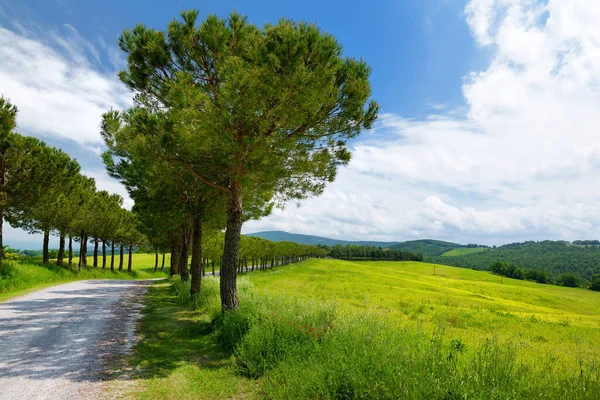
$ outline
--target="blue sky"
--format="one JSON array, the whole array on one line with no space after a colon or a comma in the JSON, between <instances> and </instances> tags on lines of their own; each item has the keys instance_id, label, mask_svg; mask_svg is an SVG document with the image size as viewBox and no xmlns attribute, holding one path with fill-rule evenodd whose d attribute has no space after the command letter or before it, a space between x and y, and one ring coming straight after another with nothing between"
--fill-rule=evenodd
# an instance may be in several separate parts
<instances>
[{"instance_id":1,"label":"blue sky","mask_svg":"<svg viewBox=\"0 0 600 400\"><path fill-rule=\"evenodd\" d=\"M179 1L175 2L42 0L17 2L0 0L0 92L14 101L22 109L18 120L20 132L37 136L63 148L79 160L85 173L95 177L101 188L125 194L124 189L105 175L98 152L103 148L97 129L100 113L111 107L126 108L132 98L117 80L115 73L125 62L115 43L120 31L139 22L160 29L186 8L198 8L202 17L212 13L224 16L234 9L247 16L257 26L285 17L309 21L338 38L348 56L364 58L372 67L373 96L382 106L382 115L374 130L353 143L354 159L321 198L306 201L299 207L289 206L260 221L247 223L244 232L275 229L350 239L404 240L424 237L491 244L530 239L576 239L600 237L599 193L595 179L600 163L600 150L592 129L598 121L592 107L598 104L600 63L596 55L600 22L600 8L588 0L569 5L559 1L510 0L304 1ZM39 237L7 228L6 242L20 247L38 247Z\"/></svg>"}]
</instances>

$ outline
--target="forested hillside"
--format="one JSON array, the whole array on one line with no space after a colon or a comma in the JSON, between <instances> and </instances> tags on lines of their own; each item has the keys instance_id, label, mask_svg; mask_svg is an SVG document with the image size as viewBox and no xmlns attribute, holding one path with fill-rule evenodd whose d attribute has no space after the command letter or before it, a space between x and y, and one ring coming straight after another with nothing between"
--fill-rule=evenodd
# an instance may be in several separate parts
<instances>
[{"instance_id":1,"label":"forested hillside","mask_svg":"<svg viewBox=\"0 0 600 400\"><path fill-rule=\"evenodd\" d=\"M448 265L481 270L489 269L494 262L498 261L507 262L520 268L546 270L551 277L557 277L565 273L573 273L582 279L587 281L591 279L592 275L600 273L600 245L590 244L594 241L579 241L571 243L563 241L544 241L538 242L528 241L521 243L514 243L501 246L494 249L489 249L485 251L463 255L451 256L427 257L427 261Z\"/></svg>"},{"instance_id":2,"label":"forested hillside","mask_svg":"<svg viewBox=\"0 0 600 400\"><path fill-rule=\"evenodd\" d=\"M415 253L419 253L425 256L440 256L443 254L456 248L474 248L479 247L475 244L463 245L450 242L428 239L420 240L406 241L388 247L393 250L398 250L409 251Z\"/></svg>"}]
</instances>

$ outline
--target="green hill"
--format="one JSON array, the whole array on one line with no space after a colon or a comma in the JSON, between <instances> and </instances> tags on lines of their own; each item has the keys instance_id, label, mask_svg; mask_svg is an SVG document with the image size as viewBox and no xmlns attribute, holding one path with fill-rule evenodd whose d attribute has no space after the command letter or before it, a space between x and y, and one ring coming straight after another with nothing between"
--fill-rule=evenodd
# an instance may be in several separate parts
<instances>
[{"instance_id":1,"label":"green hill","mask_svg":"<svg viewBox=\"0 0 600 400\"><path fill-rule=\"evenodd\" d=\"M489 249L486 247L458 247L444 253L440 256L448 257L449 255L450 257L464 255L485 251Z\"/></svg>"},{"instance_id":2,"label":"green hill","mask_svg":"<svg viewBox=\"0 0 600 400\"><path fill-rule=\"evenodd\" d=\"M296 242L294 243L309 245L317 245L334 246L339 244L344 246L347 245L361 245L381 247L388 247L399 242L368 241L352 241L335 239L317 236L291 233L280 231L264 231L248 234L245 236L254 236L266 239L274 242L287 241Z\"/></svg>"},{"instance_id":3,"label":"green hill","mask_svg":"<svg viewBox=\"0 0 600 400\"><path fill-rule=\"evenodd\" d=\"M583 280L590 280L592 275L600 273L600 245L595 244L591 241L578 241L574 244L563 241L527 241L527 242L507 244L499 247L480 252L465 254L456 254L452 257L442 256L426 258L429 261L447 265L482 270L488 269L495 261L508 262L520 268L544 270L555 278L564 273L574 273Z\"/></svg>"},{"instance_id":4,"label":"green hill","mask_svg":"<svg viewBox=\"0 0 600 400\"><path fill-rule=\"evenodd\" d=\"M408 251L421 254L425 256L439 256L456 248L466 247L456 243L430 239L423 239L421 240L406 241L389 246L390 249Z\"/></svg>"}]
</instances>

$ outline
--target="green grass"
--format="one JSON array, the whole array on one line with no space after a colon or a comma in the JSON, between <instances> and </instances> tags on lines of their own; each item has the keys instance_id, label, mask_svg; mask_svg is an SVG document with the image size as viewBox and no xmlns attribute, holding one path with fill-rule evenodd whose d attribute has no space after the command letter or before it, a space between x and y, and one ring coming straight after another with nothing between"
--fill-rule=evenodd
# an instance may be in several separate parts
<instances>
[{"instance_id":1,"label":"green grass","mask_svg":"<svg viewBox=\"0 0 600 400\"><path fill-rule=\"evenodd\" d=\"M470 254L482 252L488 250L485 248L480 247L474 248L460 247L462 248L456 248L446 252L441 255L442 256L457 256Z\"/></svg>"},{"instance_id":2,"label":"green grass","mask_svg":"<svg viewBox=\"0 0 600 400\"><path fill-rule=\"evenodd\" d=\"M218 316L218 281L212 278L203 280L203 290L198 311L188 305L187 286L176 282L171 293L165 285L152 288L142 323L143 340L137 345L132 366L138 371L134 396L141 398L312 398L319 399L376 398L595 398L600 388L600 295L590 291L552 286L498 277L489 273L442 266L429 264L408 262L353 262L321 259L252 274L241 280L240 312Z\"/></svg>"},{"instance_id":3,"label":"green grass","mask_svg":"<svg viewBox=\"0 0 600 400\"><path fill-rule=\"evenodd\" d=\"M232 357L218 345L213 329L211 313L204 309L196 310L181 303L186 301L178 296L179 292L171 289L169 284L163 283L151 287L145 299L145 306L139 330L141 337L128 364L136 372L132 377L135 384L127 395L141 399L222 399L243 397L254 389L254 382L239 375L236 365ZM218 297L218 279L207 278L203 282L203 296L208 299ZM186 294L189 289L186 287L180 291Z\"/></svg>"},{"instance_id":4,"label":"green grass","mask_svg":"<svg viewBox=\"0 0 600 400\"><path fill-rule=\"evenodd\" d=\"M77 266L67 267L59 267L54 264L44 265L40 262L30 261L26 259L22 261L4 261L2 270L0 270L0 302L13 297L54 285L78 280L99 279L145 279L166 277L168 273L167 266L164 271L153 272L154 256L147 254L133 254L133 269L131 273L126 272L127 259L125 259L125 271L120 271L111 272L109 268L105 269L88 267L78 271ZM92 262L90 257L87 262ZM116 265L118 269L118 259Z\"/></svg>"},{"instance_id":5,"label":"green grass","mask_svg":"<svg viewBox=\"0 0 600 400\"><path fill-rule=\"evenodd\" d=\"M251 279L257 293L276 294L293 293L297 296L322 301L334 299L345 313L353 313L368 310L380 311L402 328L431 333L443 328L447 335L459 338L467 343L480 345L490 338L522 342L523 346L520 356L534 362L545 357L556 357L558 362L576 370L581 358L589 356L600 363L600 293L587 290L546 285L500 277L487 272L437 265L429 264L412 262L387 262L355 263L335 260L315 259L286 268L253 275Z\"/></svg>"}]
</instances>

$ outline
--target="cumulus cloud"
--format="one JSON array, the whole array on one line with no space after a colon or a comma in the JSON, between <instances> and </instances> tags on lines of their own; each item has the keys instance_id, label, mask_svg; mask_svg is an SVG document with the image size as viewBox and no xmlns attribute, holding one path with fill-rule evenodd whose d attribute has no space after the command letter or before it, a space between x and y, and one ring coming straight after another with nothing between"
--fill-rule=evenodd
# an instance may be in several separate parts
<instances>
[{"instance_id":1,"label":"cumulus cloud","mask_svg":"<svg viewBox=\"0 0 600 400\"><path fill-rule=\"evenodd\" d=\"M111 108L125 108L131 103L131 96L128 90L119 82L114 73L102 73L98 67L101 62L99 53L93 45L80 36L74 27L65 24L60 31L49 31L43 37L24 26L19 33L0 27L0 93L9 98L20 107L17 122L20 131L41 137L63 140L71 140L83 146L96 147L102 143L99 128L102 113Z\"/></svg>"},{"instance_id":2,"label":"cumulus cloud","mask_svg":"<svg viewBox=\"0 0 600 400\"><path fill-rule=\"evenodd\" d=\"M492 57L486 70L472 72L464 78L463 93L468 108L465 114L431 106L436 113L418 121L391 114L382 114L374 135L355 146L353 160L322 198L307 201L299 210L289 208L265 220L246 224L246 231L262 229L281 229L343 237L397 240L419 237L433 237L454 240L500 243L512 240L553 238L558 239L596 238L600 236L600 190L598 183L600 164L600 1L471 0L465 10L465 18L478 45L492 50Z\"/></svg>"},{"instance_id":3,"label":"cumulus cloud","mask_svg":"<svg viewBox=\"0 0 600 400\"><path fill-rule=\"evenodd\" d=\"M0 15L10 20L13 31L0 26L0 94L10 99L19 109L17 130L22 133L61 143L76 143L80 148L80 154L90 155L82 157L84 174L95 178L98 189L120 194L124 197L124 207L131 208L132 202L123 186L108 176L105 171L97 168L91 170L90 165L101 166L99 154L103 147L99 129L102 114L112 107L120 109L128 107L132 102L130 92L117 80L114 70L121 67L123 59L114 48L99 40L101 52L92 43L81 36L73 26L67 25L45 31L39 26L17 21L0 8ZM19 229L14 229L5 224L5 239L8 244L20 247L39 247L41 243L40 235L30 235ZM109 66L103 65L102 52L107 54Z\"/></svg>"}]
</instances>

